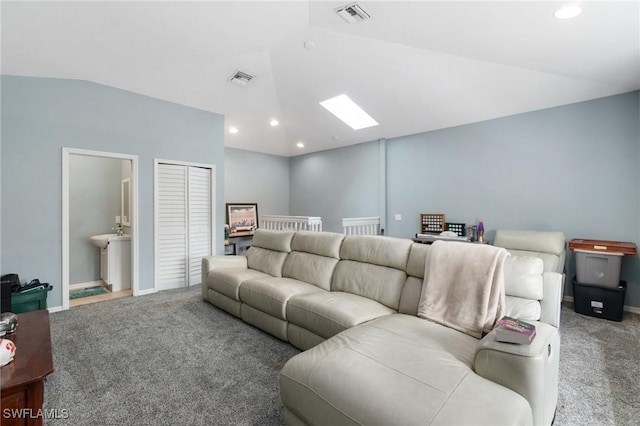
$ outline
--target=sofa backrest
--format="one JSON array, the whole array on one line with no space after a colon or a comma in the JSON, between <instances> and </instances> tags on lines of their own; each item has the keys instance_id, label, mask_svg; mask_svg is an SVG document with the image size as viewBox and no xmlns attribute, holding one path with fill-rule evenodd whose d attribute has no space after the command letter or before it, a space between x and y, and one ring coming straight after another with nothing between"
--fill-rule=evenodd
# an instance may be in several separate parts
<instances>
[{"instance_id":1,"label":"sofa backrest","mask_svg":"<svg viewBox=\"0 0 640 426\"><path fill-rule=\"evenodd\" d=\"M543 260L545 272L555 272L562 273L565 265L566 247L565 233L559 232L533 231L527 230L510 230L500 229L496 231L493 245L507 249L511 254L519 256L531 256L538 257Z\"/></svg>"},{"instance_id":2,"label":"sofa backrest","mask_svg":"<svg viewBox=\"0 0 640 426\"><path fill-rule=\"evenodd\" d=\"M399 306L400 297L407 275L405 271L412 242L406 239L377 236L348 235L344 239L340 251L340 260L336 266L331 285L331 291L338 291L347 292L365 297L379 302L390 308L397 310Z\"/></svg>"},{"instance_id":3,"label":"sofa backrest","mask_svg":"<svg viewBox=\"0 0 640 426\"><path fill-rule=\"evenodd\" d=\"M340 255L340 249L344 238L343 234L328 232L297 231L290 245L292 250L287 257L282 272L283 277L291 278L315 285L328 291L330 290L332 277Z\"/></svg>"},{"instance_id":4,"label":"sofa backrest","mask_svg":"<svg viewBox=\"0 0 640 426\"><path fill-rule=\"evenodd\" d=\"M249 268L269 274L275 277L281 277L283 266L289 252L291 252L291 243L295 232L285 231L278 231L258 229L254 233L251 246L247 252L247 264Z\"/></svg>"},{"instance_id":5,"label":"sofa backrest","mask_svg":"<svg viewBox=\"0 0 640 426\"><path fill-rule=\"evenodd\" d=\"M504 267L504 276L506 303L506 308L505 315L523 320L538 321L541 317L541 309L540 300L544 298L543 279L544 265L543 260L537 257L527 256L518 256L512 255L507 258Z\"/></svg>"},{"instance_id":6,"label":"sofa backrest","mask_svg":"<svg viewBox=\"0 0 640 426\"><path fill-rule=\"evenodd\" d=\"M544 267L543 260L536 257L511 255L505 260L504 274L506 307L505 315L525 320L538 321L541 317L541 306L540 301L543 297L543 271ZM418 306L424 280L425 262L430 246L425 244L413 243L406 268L407 278L401 296L398 312L410 315L417 315Z\"/></svg>"},{"instance_id":7,"label":"sofa backrest","mask_svg":"<svg viewBox=\"0 0 640 426\"><path fill-rule=\"evenodd\" d=\"M418 307L424 279L425 265L426 258L430 245L418 243L413 243L411 247L406 269L407 277L401 295L398 312L405 314L417 316Z\"/></svg>"}]
</instances>

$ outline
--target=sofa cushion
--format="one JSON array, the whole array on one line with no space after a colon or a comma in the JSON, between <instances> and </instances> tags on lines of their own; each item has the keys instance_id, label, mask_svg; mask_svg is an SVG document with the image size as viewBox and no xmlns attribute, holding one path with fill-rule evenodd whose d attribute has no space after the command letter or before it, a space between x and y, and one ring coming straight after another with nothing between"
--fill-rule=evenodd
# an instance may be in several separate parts
<instances>
[{"instance_id":1,"label":"sofa cushion","mask_svg":"<svg viewBox=\"0 0 640 426\"><path fill-rule=\"evenodd\" d=\"M247 252L247 264L250 269L257 270L275 277L282 277L282 269L288 253L265 249L260 247L252 246Z\"/></svg>"},{"instance_id":2,"label":"sofa cushion","mask_svg":"<svg viewBox=\"0 0 640 426\"><path fill-rule=\"evenodd\" d=\"M239 291L240 300L250 306L275 317L286 320L286 306L287 302L292 296L297 295L323 291L316 286L298 280L287 278L278 278L271 277L251 279L243 282Z\"/></svg>"},{"instance_id":3,"label":"sofa cushion","mask_svg":"<svg viewBox=\"0 0 640 426\"><path fill-rule=\"evenodd\" d=\"M371 236L349 235L345 237L340 250L340 259L350 260L390 267L404 271L406 267L410 249L412 244L411 240L379 236Z\"/></svg>"},{"instance_id":4,"label":"sofa cushion","mask_svg":"<svg viewBox=\"0 0 640 426\"><path fill-rule=\"evenodd\" d=\"M240 301L239 294L240 285L246 280L254 278L266 278L271 276L257 270L242 268L219 268L209 272L207 280L207 285L212 289L228 297L237 301Z\"/></svg>"},{"instance_id":5,"label":"sofa cushion","mask_svg":"<svg viewBox=\"0 0 640 426\"><path fill-rule=\"evenodd\" d=\"M543 299L543 273L544 267L543 260L537 257L525 256L516 256L512 255L506 260L504 269L506 302L505 311L505 315L524 320L531 320L536 321L540 319L541 313L541 308L539 300Z\"/></svg>"},{"instance_id":6,"label":"sofa cushion","mask_svg":"<svg viewBox=\"0 0 640 426\"><path fill-rule=\"evenodd\" d=\"M301 420L319 424L425 424L524 425L532 423L531 410L527 401L519 394L475 374L471 369L478 340L446 327L408 315L389 315L350 329L290 359L281 371L280 387L284 405Z\"/></svg>"},{"instance_id":7,"label":"sofa cushion","mask_svg":"<svg viewBox=\"0 0 640 426\"><path fill-rule=\"evenodd\" d=\"M413 276L419 278L424 278L425 265L427 254L431 246L426 244L417 243L413 243L411 247L407 263L406 270L407 275Z\"/></svg>"},{"instance_id":8,"label":"sofa cushion","mask_svg":"<svg viewBox=\"0 0 640 426\"><path fill-rule=\"evenodd\" d=\"M505 294L530 299L539 300L543 298L543 279L542 274L544 269L544 265L542 259L536 257L520 256L511 255L505 262L504 272Z\"/></svg>"},{"instance_id":9,"label":"sofa cushion","mask_svg":"<svg viewBox=\"0 0 640 426\"><path fill-rule=\"evenodd\" d=\"M283 267L282 276L295 279L309 283L328 291L330 290L331 282L332 278L338 259L303 252L293 251L288 255Z\"/></svg>"},{"instance_id":10,"label":"sofa cushion","mask_svg":"<svg viewBox=\"0 0 640 426\"><path fill-rule=\"evenodd\" d=\"M398 311L400 313L417 316L418 306L424 280L425 264L427 254L431 245L416 243L412 244L408 260L406 270L408 276L403 287L399 304Z\"/></svg>"},{"instance_id":11,"label":"sofa cushion","mask_svg":"<svg viewBox=\"0 0 640 426\"><path fill-rule=\"evenodd\" d=\"M349 328L378 317L395 313L395 311L373 300L348 293L331 291L333 292L321 292L290 297L286 310L286 317L290 322L308 330L324 338L328 338Z\"/></svg>"},{"instance_id":12,"label":"sofa cushion","mask_svg":"<svg viewBox=\"0 0 640 426\"><path fill-rule=\"evenodd\" d=\"M336 267L333 277L331 287L331 291L347 292L376 301L394 310L398 309L402 289L407 277L406 273L402 270L384 266L357 261L345 260L341 260Z\"/></svg>"},{"instance_id":13,"label":"sofa cushion","mask_svg":"<svg viewBox=\"0 0 640 426\"><path fill-rule=\"evenodd\" d=\"M423 282L423 278L418 278L414 276L408 276L402 290L398 311L399 313L417 316L418 308L422 290Z\"/></svg>"},{"instance_id":14,"label":"sofa cushion","mask_svg":"<svg viewBox=\"0 0 640 426\"><path fill-rule=\"evenodd\" d=\"M328 232L297 231L295 234L291 243L291 250L294 251L304 252L332 258L339 259L340 255L340 249L344 238L343 234Z\"/></svg>"},{"instance_id":15,"label":"sofa cushion","mask_svg":"<svg viewBox=\"0 0 640 426\"><path fill-rule=\"evenodd\" d=\"M558 272L562 273L564 269L566 240L563 232L532 231L528 230L510 230L500 229L496 231L494 242L494 246L506 248L512 255L521 256L529 256L538 257L542 259L544 263L544 271Z\"/></svg>"},{"instance_id":16,"label":"sofa cushion","mask_svg":"<svg viewBox=\"0 0 640 426\"><path fill-rule=\"evenodd\" d=\"M538 321L541 317L541 306L539 301L530 299L512 296L505 296L505 315L508 316L526 321Z\"/></svg>"},{"instance_id":17,"label":"sofa cushion","mask_svg":"<svg viewBox=\"0 0 640 426\"><path fill-rule=\"evenodd\" d=\"M295 233L288 231L279 231L258 229L254 233L251 246L247 252L247 262L249 268L263 272L272 276L278 277L282 276L282 268L287 255L291 250L291 242Z\"/></svg>"},{"instance_id":18,"label":"sofa cushion","mask_svg":"<svg viewBox=\"0 0 640 426\"><path fill-rule=\"evenodd\" d=\"M270 250L283 252L287 253L291 251L291 243L295 232L287 231L279 231L273 230L257 229L254 233L252 239L252 247L258 247Z\"/></svg>"}]
</instances>

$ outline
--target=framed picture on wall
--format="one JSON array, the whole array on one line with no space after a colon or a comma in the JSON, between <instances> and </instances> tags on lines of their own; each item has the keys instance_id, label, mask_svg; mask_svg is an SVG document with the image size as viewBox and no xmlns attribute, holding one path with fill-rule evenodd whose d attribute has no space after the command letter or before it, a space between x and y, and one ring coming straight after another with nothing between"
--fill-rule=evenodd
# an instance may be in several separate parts
<instances>
[{"instance_id":1,"label":"framed picture on wall","mask_svg":"<svg viewBox=\"0 0 640 426\"><path fill-rule=\"evenodd\" d=\"M258 228L258 207L257 203L226 203L226 219L230 229L230 233L252 231Z\"/></svg>"}]
</instances>

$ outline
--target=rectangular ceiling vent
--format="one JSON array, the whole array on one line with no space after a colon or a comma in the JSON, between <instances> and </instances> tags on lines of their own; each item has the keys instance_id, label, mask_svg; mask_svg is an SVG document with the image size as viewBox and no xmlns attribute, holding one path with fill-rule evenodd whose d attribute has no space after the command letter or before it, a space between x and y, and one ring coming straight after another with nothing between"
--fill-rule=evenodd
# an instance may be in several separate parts
<instances>
[{"instance_id":1,"label":"rectangular ceiling vent","mask_svg":"<svg viewBox=\"0 0 640 426\"><path fill-rule=\"evenodd\" d=\"M254 77L254 76L247 73L241 71L237 71L231 78L230 81L241 86L246 87L249 83Z\"/></svg>"},{"instance_id":2,"label":"rectangular ceiling vent","mask_svg":"<svg viewBox=\"0 0 640 426\"><path fill-rule=\"evenodd\" d=\"M370 18L370 14L361 6L356 2L334 9L335 12L349 23L354 23L358 22L363 21Z\"/></svg>"}]
</instances>

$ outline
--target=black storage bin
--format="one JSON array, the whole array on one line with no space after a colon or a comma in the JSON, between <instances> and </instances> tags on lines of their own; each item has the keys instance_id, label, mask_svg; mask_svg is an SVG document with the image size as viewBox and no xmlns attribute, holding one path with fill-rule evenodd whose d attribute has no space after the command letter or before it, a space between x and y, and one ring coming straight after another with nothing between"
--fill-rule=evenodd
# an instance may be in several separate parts
<instances>
[{"instance_id":1,"label":"black storage bin","mask_svg":"<svg viewBox=\"0 0 640 426\"><path fill-rule=\"evenodd\" d=\"M11 312L11 294L14 289L20 287L20 280L18 274L11 273L3 275L0 278L1 282L0 295L1 304L0 302L0 313Z\"/></svg>"},{"instance_id":2,"label":"black storage bin","mask_svg":"<svg viewBox=\"0 0 640 426\"><path fill-rule=\"evenodd\" d=\"M0 289L0 313L9 312L11 311L11 283L9 282L2 281Z\"/></svg>"},{"instance_id":3,"label":"black storage bin","mask_svg":"<svg viewBox=\"0 0 640 426\"><path fill-rule=\"evenodd\" d=\"M624 304L626 289L626 281L620 281L620 285L617 287L604 286L579 283L575 276L572 281L574 300L574 308L575 312L586 315L614 321L622 321Z\"/></svg>"}]
</instances>

